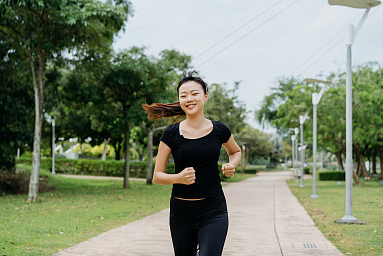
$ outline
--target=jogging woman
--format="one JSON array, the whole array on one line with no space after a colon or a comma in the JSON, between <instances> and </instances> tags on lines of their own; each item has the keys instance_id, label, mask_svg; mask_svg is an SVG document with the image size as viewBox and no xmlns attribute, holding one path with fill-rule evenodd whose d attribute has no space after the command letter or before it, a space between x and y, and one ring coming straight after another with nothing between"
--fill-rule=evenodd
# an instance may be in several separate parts
<instances>
[{"instance_id":1,"label":"jogging woman","mask_svg":"<svg viewBox=\"0 0 383 256\"><path fill-rule=\"evenodd\" d=\"M222 171L225 176L230 177L235 173L235 167L239 164L241 157L241 151L229 129L223 122L206 119L204 113L204 105L208 99L208 90L207 85L201 78L193 76L194 71L187 74L184 71L184 76L180 81L177 88L179 102L170 104L157 103L143 106L147 112L149 119L154 120L164 117L186 116L185 120L172 124L166 128L161 137L153 177L155 183L165 185L173 184L172 195L170 201L170 227L174 250L176 256L195 256L199 247L199 256L218 256L222 254L228 228L228 217L226 201L220 182L220 171L218 167L218 161L222 144L229 155L229 162L222 165ZM175 163L175 174L165 174L166 166L171 153Z\"/></svg>"}]
</instances>

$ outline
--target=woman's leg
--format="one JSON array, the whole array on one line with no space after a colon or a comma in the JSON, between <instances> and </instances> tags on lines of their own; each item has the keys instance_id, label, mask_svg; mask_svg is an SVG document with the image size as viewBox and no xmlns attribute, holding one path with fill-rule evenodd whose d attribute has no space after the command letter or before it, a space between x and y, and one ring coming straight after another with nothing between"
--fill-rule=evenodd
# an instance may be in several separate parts
<instances>
[{"instance_id":1,"label":"woman's leg","mask_svg":"<svg viewBox=\"0 0 383 256\"><path fill-rule=\"evenodd\" d=\"M172 197L170 203L170 228L173 245L175 256L196 256L198 240L197 239L197 231L194 224L193 217L193 210L190 202L182 202L178 199Z\"/></svg>"},{"instance_id":2,"label":"woman's leg","mask_svg":"<svg viewBox=\"0 0 383 256\"><path fill-rule=\"evenodd\" d=\"M173 244L173 245L175 256L196 256L198 240L197 242L197 233L193 225L188 225L191 224L186 222L181 226L179 226L177 230L172 230L171 228L171 233Z\"/></svg>"},{"instance_id":3,"label":"woman's leg","mask_svg":"<svg viewBox=\"0 0 383 256\"><path fill-rule=\"evenodd\" d=\"M227 233L228 227L228 217L227 213L222 213L212 218L201 227L198 232L199 252L199 256L221 256L223 249Z\"/></svg>"}]
</instances>

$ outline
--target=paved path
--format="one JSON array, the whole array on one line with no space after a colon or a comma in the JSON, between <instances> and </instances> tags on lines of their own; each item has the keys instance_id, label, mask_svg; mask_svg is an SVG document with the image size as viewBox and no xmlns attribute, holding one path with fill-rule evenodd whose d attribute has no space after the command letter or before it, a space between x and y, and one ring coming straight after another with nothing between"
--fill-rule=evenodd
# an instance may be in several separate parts
<instances>
[{"instance_id":1,"label":"paved path","mask_svg":"<svg viewBox=\"0 0 383 256\"><path fill-rule=\"evenodd\" d=\"M285 181L291 175L287 172L272 172L270 173L261 173L256 177L241 182L228 184L224 189L228 204L229 216L229 231L223 254L225 256L277 255L288 256L313 255L324 255L331 256L342 255L323 235L315 226L313 222L304 209L290 191ZM55 256L155 256L162 256L173 255L173 251L168 224L169 208L150 216L102 234L89 240L55 254Z\"/></svg>"}]
</instances>

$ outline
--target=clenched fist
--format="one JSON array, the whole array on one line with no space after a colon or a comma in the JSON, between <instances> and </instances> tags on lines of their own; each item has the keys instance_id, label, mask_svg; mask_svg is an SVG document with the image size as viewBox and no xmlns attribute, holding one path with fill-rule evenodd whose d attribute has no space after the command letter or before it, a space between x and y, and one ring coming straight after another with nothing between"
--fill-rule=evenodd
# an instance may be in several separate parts
<instances>
[{"instance_id":1,"label":"clenched fist","mask_svg":"<svg viewBox=\"0 0 383 256\"><path fill-rule=\"evenodd\" d=\"M181 184L190 185L194 183L195 183L196 176L195 175L195 171L193 167L188 167L184 169L184 170L177 174L178 175L177 179L177 183Z\"/></svg>"},{"instance_id":2,"label":"clenched fist","mask_svg":"<svg viewBox=\"0 0 383 256\"><path fill-rule=\"evenodd\" d=\"M227 163L222 165L222 170L223 174L227 177L232 177L235 171L235 169L234 165L230 163Z\"/></svg>"}]
</instances>

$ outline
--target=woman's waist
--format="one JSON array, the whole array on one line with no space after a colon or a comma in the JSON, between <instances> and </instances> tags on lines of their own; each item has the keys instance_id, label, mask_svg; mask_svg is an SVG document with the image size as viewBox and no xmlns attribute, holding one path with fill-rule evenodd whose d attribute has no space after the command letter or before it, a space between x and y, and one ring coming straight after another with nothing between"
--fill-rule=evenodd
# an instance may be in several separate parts
<instances>
[{"instance_id":1,"label":"woman's waist","mask_svg":"<svg viewBox=\"0 0 383 256\"><path fill-rule=\"evenodd\" d=\"M178 173L189 167L193 167L196 172L196 174L209 173L213 173L218 171L218 165L216 162L208 163L196 163L191 162L189 163L175 163L175 173Z\"/></svg>"},{"instance_id":2,"label":"woman's waist","mask_svg":"<svg viewBox=\"0 0 383 256\"><path fill-rule=\"evenodd\" d=\"M222 187L220 183L216 184L215 185L214 183L209 186L204 187L191 185L174 184L173 186L172 193L172 197L191 200L189 199L197 200L195 199L202 200L208 198L219 196L223 195L223 192Z\"/></svg>"}]
</instances>

